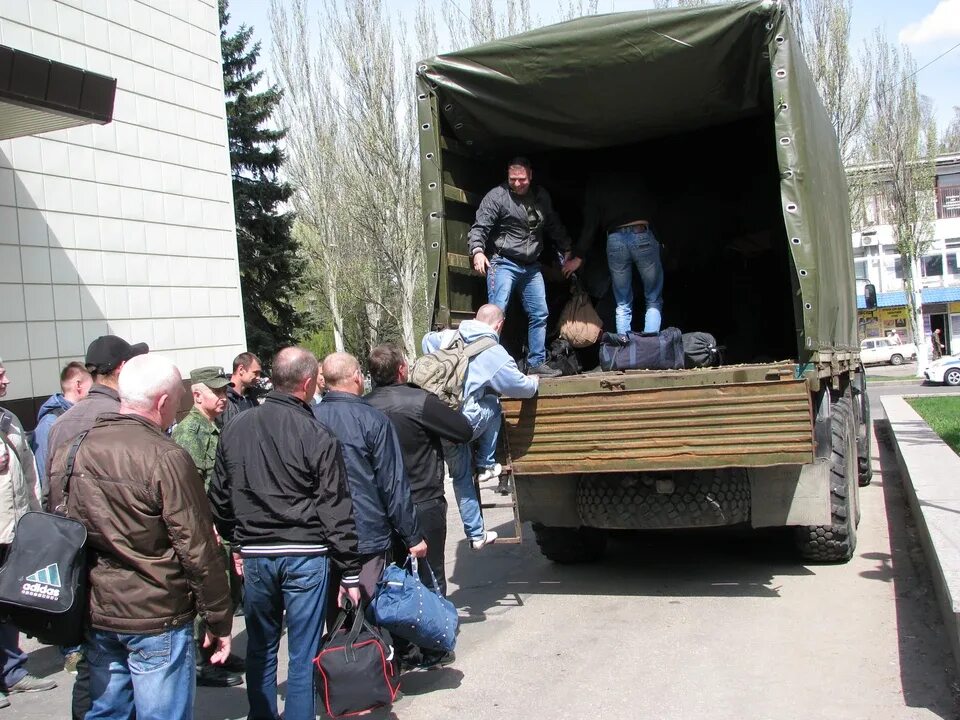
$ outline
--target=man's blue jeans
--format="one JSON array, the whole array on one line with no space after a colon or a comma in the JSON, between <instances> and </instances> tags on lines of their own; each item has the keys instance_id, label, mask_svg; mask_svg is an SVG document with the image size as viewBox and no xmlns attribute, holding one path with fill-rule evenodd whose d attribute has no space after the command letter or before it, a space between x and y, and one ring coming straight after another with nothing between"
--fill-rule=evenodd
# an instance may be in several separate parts
<instances>
[{"instance_id":1,"label":"man's blue jeans","mask_svg":"<svg viewBox=\"0 0 960 720\"><path fill-rule=\"evenodd\" d=\"M473 540L483 539L485 531L479 500L473 478L473 454L470 443L460 444L453 444L443 441L444 455L452 481L454 492L467 538ZM498 398L494 395L485 395L478 402L470 398L465 402L470 403L469 412L464 413L474 428L472 441L476 441L478 448L477 467L489 467L495 463L495 454L501 423L502 412Z\"/></svg>"},{"instance_id":2,"label":"man's blue jeans","mask_svg":"<svg viewBox=\"0 0 960 720\"><path fill-rule=\"evenodd\" d=\"M528 364L531 369L544 363L546 359L545 343L548 314L544 282L540 270L540 264L536 262L528 265L521 265L509 259L499 256L494 256L487 274L488 294L488 302L495 304L505 313L512 295L515 289L519 291L523 307L528 317Z\"/></svg>"},{"instance_id":3,"label":"man's blue jeans","mask_svg":"<svg viewBox=\"0 0 960 720\"><path fill-rule=\"evenodd\" d=\"M642 231L636 226L617 229L607 235L607 257L616 304L616 326L618 334L624 334L632 330L632 309L634 297L632 284L633 266L637 268L643 283L646 308L643 332L659 332L661 324L663 281L663 272L660 255L660 244L647 225Z\"/></svg>"},{"instance_id":4,"label":"man's blue jeans","mask_svg":"<svg viewBox=\"0 0 960 720\"><path fill-rule=\"evenodd\" d=\"M154 635L122 633L95 629L88 630L86 653L89 666L92 707L86 716L87 720L129 720L135 708L137 720L166 720L170 718L193 718L195 691L195 648L192 622L176 628Z\"/></svg>"},{"instance_id":5,"label":"man's blue jeans","mask_svg":"<svg viewBox=\"0 0 960 720\"><path fill-rule=\"evenodd\" d=\"M284 714L285 720L315 720L315 700L313 660L318 653L323 625L328 579L328 560L326 556L302 557L245 557L243 561L245 622L248 635L246 662L246 678L250 720L278 720L277 693L277 660L284 609L287 617L289 662Z\"/></svg>"}]
</instances>

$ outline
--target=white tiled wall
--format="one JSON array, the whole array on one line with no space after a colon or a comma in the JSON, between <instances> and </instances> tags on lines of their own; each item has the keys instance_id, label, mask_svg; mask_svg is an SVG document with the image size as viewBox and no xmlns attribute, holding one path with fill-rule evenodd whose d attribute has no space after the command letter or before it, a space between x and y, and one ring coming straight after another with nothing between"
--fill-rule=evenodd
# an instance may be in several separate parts
<instances>
[{"instance_id":1,"label":"white tiled wall","mask_svg":"<svg viewBox=\"0 0 960 720\"><path fill-rule=\"evenodd\" d=\"M113 333L167 355L185 372L204 364L228 365L245 344L240 295L222 81L217 0L14 0L0 3L0 43L118 79L113 122L0 142L0 354L14 379L10 398L40 396L56 391L60 366L84 355L86 345L100 334Z\"/></svg>"}]
</instances>

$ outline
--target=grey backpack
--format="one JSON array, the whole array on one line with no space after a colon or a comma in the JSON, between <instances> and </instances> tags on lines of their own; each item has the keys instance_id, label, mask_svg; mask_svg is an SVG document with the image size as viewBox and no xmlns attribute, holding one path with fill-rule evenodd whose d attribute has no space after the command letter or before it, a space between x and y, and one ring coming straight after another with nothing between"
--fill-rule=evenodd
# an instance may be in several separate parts
<instances>
[{"instance_id":1,"label":"grey backpack","mask_svg":"<svg viewBox=\"0 0 960 720\"><path fill-rule=\"evenodd\" d=\"M417 358L410 369L408 381L435 395L452 408L459 410L462 403L465 378L470 359L498 343L492 338L484 337L467 344L459 333L449 346Z\"/></svg>"}]
</instances>

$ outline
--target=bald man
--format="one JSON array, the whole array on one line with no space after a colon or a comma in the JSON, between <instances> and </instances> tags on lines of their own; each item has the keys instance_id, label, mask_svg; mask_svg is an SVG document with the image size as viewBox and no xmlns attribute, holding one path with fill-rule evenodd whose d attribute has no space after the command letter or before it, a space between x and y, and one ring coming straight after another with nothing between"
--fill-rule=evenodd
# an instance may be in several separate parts
<instances>
[{"instance_id":1,"label":"bald man","mask_svg":"<svg viewBox=\"0 0 960 720\"><path fill-rule=\"evenodd\" d=\"M70 451L76 455L66 513L86 526L91 561L87 647L93 717L166 717L193 718L195 691L195 648L192 619L200 612L208 629L204 645L215 646L210 661L219 665L230 655L232 612L224 558L218 550L202 483L191 456L164 433L173 423L184 392L181 375L172 362L153 354L135 356L126 362L118 377L119 412L104 412L87 432L57 449L51 468L51 502L55 508L62 500L63 474Z\"/></svg>"},{"instance_id":2,"label":"bald man","mask_svg":"<svg viewBox=\"0 0 960 720\"><path fill-rule=\"evenodd\" d=\"M384 566L392 560L392 539L395 532L415 557L426 557L427 544L415 513L409 480L404 467L399 439L388 417L362 400L364 378L357 359L348 353L333 353L324 360L322 369L327 389L323 402L313 408L314 416L337 436L342 446L356 518L359 550L363 563L360 579L361 592L367 602L372 598Z\"/></svg>"}]
</instances>

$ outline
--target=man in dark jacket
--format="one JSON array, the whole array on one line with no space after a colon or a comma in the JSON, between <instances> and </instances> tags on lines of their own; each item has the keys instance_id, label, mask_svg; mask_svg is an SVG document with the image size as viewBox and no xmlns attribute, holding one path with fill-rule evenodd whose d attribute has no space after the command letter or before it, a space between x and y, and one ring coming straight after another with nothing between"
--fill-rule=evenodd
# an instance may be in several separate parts
<instances>
[{"instance_id":1,"label":"man in dark jacket","mask_svg":"<svg viewBox=\"0 0 960 720\"><path fill-rule=\"evenodd\" d=\"M234 357L232 373L227 391L227 403L223 411L215 421L218 427L224 427L228 421L243 411L255 408L258 404L250 390L260 379L262 375L262 366L260 360L254 353L244 352Z\"/></svg>"},{"instance_id":2,"label":"man in dark jacket","mask_svg":"<svg viewBox=\"0 0 960 720\"><path fill-rule=\"evenodd\" d=\"M311 662L319 649L330 570L327 556L332 554L339 567L341 592L358 604L360 563L357 548L357 531L341 446L335 437L312 416L308 404L315 391L318 363L312 352L291 346L280 351L273 361L273 391L254 409L238 414L222 431L209 495L217 527L224 540L230 542L245 580L244 607L248 637L246 661L247 692L251 718L277 719L277 652L285 610L287 619L289 665L284 716L289 720L315 719L314 675Z\"/></svg>"},{"instance_id":3,"label":"man in dark jacket","mask_svg":"<svg viewBox=\"0 0 960 720\"><path fill-rule=\"evenodd\" d=\"M76 361L67 364L60 373L60 385L61 391L50 396L43 404L38 412L36 425L30 447L34 453L42 487L46 486L47 482L46 472L50 430L56 420L87 395L93 383L92 375L86 369L83 363ZM44 495L49 494L44 490Z\"/></svg>"},{"instance_id":4,"label":"man in dark jacket","mask_svg":"<svg viewBox=\"0 0 960 720\"><path fill-rule=\"evenodd\" d=\"M344 457L357 524L358 546L363 562L360 579L361 593L367 602L372 598L384 566L392 557L392 538L394 531L415 557L425 557L427 546L414 509L409 482L404 467L399 441L389 419L362 399L364 379L356 358L346 353L333 353L324 360L323 373L328 390L321 403L313 408L314 416L337 436L344 450Z\"/></svg>"},{"instance_id":5,"label":"man in dark jacket","mask_svg":"<svg viewBox=\"0 0 960 720\"><path fill-rule=\"evenodd\" d=\"M87 548L94 555L89 577L90 628L87 637L92 707L88 717L147 717L192 718L195 694L193 620L198 611L209 628L204 645L216 644L211 661L219 664L230 654L232 613L225 562L218 549L202 483L190 455L164 434L174 420L184 392L181 375L173 364L157 355L144 355L127 362L119 379L120 411L101 415L88 433L58 448L52 464L51 501L56 505L62 501L63 474L67 456L76 445L75 463L66 506L68 515L84 524L88 532Z\"/></svg>"},{"instance_id":6,"label":"man in dark jacket","mask_svg":"<svg viewBox=\"0 0 960 720\"><path fill-rule=\"evenodd\" d=\"M571 239L553 207L548 193L542 187L532 186L533 172L529 159L518 157L508 162L507 181L490 190L481 202L469 234L469 249L474 269L487 277L488 302L497 305L505 314L513 292L518 292L528 319L528 373L548 377L557 377L561 372L546 365L546 328L548 313L544 281L540 269L540 257L544 248L544 229L566 261L571 255Z\"/></svg>"}]
</instances>

